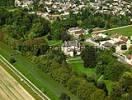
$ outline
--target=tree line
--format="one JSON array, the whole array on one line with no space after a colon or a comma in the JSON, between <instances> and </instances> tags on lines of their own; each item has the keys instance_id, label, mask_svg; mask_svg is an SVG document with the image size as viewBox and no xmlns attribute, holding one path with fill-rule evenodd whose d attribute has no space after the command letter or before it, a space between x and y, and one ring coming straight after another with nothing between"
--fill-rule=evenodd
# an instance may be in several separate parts
<instances>
[{"instance_id":1,"label":"tree line","mask_svg":"<svg viewBox=\"0 0 132 100\"><path fill-rule=\"evenodd\" d=\"M56 81L60 84L61 84L65 87L73 94L79 97L80 99L81 100L95 100L92 98L98 98L98 100L105 100L106 96L106 93L101 89L96 87L93 82L87 80L86 76L82 74L83 75L79 75L73 71L71 67L67 64L66 60L66 56L63 54L59 48L51 48L53 49L49 49L47 53L43 56L35 57L31 58L34 63L38 64L38 68L49 75ZM60 100L67 100L67 99L61 98Z\"/></svg>"},{"instance_id":2,"label":"tree line","mask_svg":"<svg viewBox=\"0 0 132 100\"><path fill-rule=\"evenodd\" d=\"M73 71L71 66L66 62L66 56L61 52L60 48L55 48L49 49L47 53L44 55L39 56L37 57L35 56L31 58L31 61L37 64L38 64L38 68L42 70L43 72L48 74L49 75L56 81L64 86L73 94L77 96L82 100L126 100L124 99L130 100L132 91L131 85L132 86L131 82L132 76L131 77L132 70L130 70L129 66L120 63L116 61L116 59L111 56L111 52L107 51L104 52L99 50L93 50L95 48L90 49L92 48L91 47L87 47L83 50L86 51L84 50L88 51L84 54L88 55L83 58L84 62L88 64L84 64L84 67L94 67L96 70L97 77L103 75L103 80L109 80L113 82L114 82L111 93L108 93L108 91L104 82L105 81L97 81L97 78L93 77L91 77L91 78L84 74L81 74L81 75ZM94 51L93 52L92 54L90 54L92 50ZM82 56L84 56L83 52L82 52ZM62 99L60 100L64 100L66 99ZM96 55L94 54L95 51ZM89 62L92 61L93 59L93 62ZM88 59L86 60L84 60L84 59Z\"/></svg>"},{"instance_id":3,"label":"tree line","mask_svg":"<svg viewBox=\"0 0 132 100\"><path fill-rule=\"evenodd\" d=\"M9 7L13 7L15 2L15 0L0 0L0 6L5 7L3 6Z\"/></svg>"},{"instance_id":4,"label":"tree line","mask_svg":"<svg viewBox=\"0 0 132 100\"><path fill-rule=\"evenodd\" d=\"M12 12L11 10L11 12L4 8L0 8L0 27L4 34L4 37L3 41L5 42L13 48L22 52L29 52L33 55L41 55L45 53L49 47L45 37L43 37L50 33L51 28L50 27L50 22L47 20L37 16L38 15L29 14L25 11L21 9L18 9Z\"/></svg>"},{"instance_id":5,"label":"tree line","mask_svg":"<svg viewBox=\"0 0 132 100\"><path fill-rule=\"evenodd\" d=\"M103 80L109 80L113 82L114 82L114 84L112 88L112 92L108 94L108 90L106 89L105 84L103 81L98 81L96 84L97 87L103 89L108 97L112 99L109 100L130 100L132 98L131 93L132 95L132 70L129 65L126 65L117 61L117 58L113 57L112 54L113 53L112 50L108 51L109 50L103 50L103 51L91 46L86 46L84 50L83 50L81 55L82 59L84 62L84 67L92 67L96 69L96 75L99 76L103 76ZM96 79L95 81L97 81Z\"/></svg>"}]
</instances>

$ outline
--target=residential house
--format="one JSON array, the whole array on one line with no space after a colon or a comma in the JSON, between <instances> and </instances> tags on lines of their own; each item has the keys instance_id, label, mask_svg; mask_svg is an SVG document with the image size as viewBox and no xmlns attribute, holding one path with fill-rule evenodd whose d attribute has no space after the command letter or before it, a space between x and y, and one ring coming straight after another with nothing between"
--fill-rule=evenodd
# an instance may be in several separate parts
<instances>
[{"instance_id":1,"label":"residential house","mask_svg":"<svg viewBox=\"0 0 132 100\"><path fill-rule=\"evenodd\" d=\"M128 64L132 65L132 55L128 55L126 60Z\"/></svg>"},{"instance_id":2,"label":"residential house","mask_svg":"<svg viewBox=\"0 0 132 100\"><path fill-rule=\"evenodd\" d=\"M131 42L128 37L122 36L120 36L115 39L119 40L115 43L116 48L115 46L116 52L116 53L120 53L121 54L127 51L128 51L129 47L131 46ZM126 46L126 49L124 51L123 46Z\"/></svg>"},{"instance_id":3,"label":"residential house","mask_svg":"<svg viewBox=\"0 0 132 100\"><path fill-rule=\"evenodd\" d=\"M68 34L69 34L75 37L75 38L79 38L80 35L84 35L85 34L85 30L81 28L77 27L73 27L69 29L68 30Z\"/></svg>"},{"instance_id":4,"label":"residential house","mask_svg":"<svg viewBox=\"0 0 132 100\"><path fill-rule=\"evenodd\" d=\"M28 9L33 7L31 5L33 4L33 0L15 0L15 6L25 8L26 8Z\"/></svg>"},{"instance_id":5,"label":"residential house","mask_svg":"<svg viewBox=\"0 0 132 100\"><path fill-rule=\"evenodd\" d=\"M92 38L96 40L99 39L104 39L108 38L108 35L101 33L93 33L92 36Z\"/></svg>"},{"instance_id":6,"label":"residential house","mask_svg":"<svg viewBox=\"0 0 132 100\"><path fill-rule=\"evenodd\" d=\"M63 51L65 55L72 57L76 55L80 55L81 53L82 48L83 48L80 43L76 40L74 41L65 41L63 45L61 47L62 52Z\"/></svg>"},{"instance_id":7,"label":"residential house","mask_svg":"<svg viewBox=\"0 0 132 100\"><path fill-rule=\"evenodd\" d=\"M111 42L105 42L101 45L107 48L110 48L114 46Z\"/></svg>"},{"instance_id":8,"label":"residential house","mask_svg":"<svg viewBox=\"0 0 132 100\"><path fill-rule=\"evenodd\" d=\"M107 48L115 47L116 53L122 54L123 53L127 51L129 50L127 49L129 49L131 45L131 41L128 37L120 35L117 35L117 34L113 36L110 37L104 34L100 33L94 33L92 36L92 40L97 43L98 43L100 47Z\"/></svg>"},{"instance_id":9,"label":"residential house","mask_svg":"<svg viewBox=\"0 0 132 100\"><path fill-rule=\"evenodd\" d=\"M131 46L131 42L128 37L120 35L116 35L112 37L111 36L110 40L100 42L100 46L101 45L108 48L115 47L116 53L122 54L123 53L127 51L128 51L129 47ZM124 49L125 48L127 49Z\"/></svg>"}]
</instances>

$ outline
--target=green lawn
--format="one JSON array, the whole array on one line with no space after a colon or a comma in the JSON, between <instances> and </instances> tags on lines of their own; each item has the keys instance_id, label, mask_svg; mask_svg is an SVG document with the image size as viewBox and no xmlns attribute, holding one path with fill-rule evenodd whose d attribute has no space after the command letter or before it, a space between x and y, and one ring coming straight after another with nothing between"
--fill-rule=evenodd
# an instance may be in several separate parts
<instances>
[{"instance_id":1,"label":"green lawn","mask_svg":"<svg viewBox=\"0 0 132 100\"><path fill-rule=\"evenodd\" d=\"M108 91L109 96L113 90L113 88L114 82L113 82L109 80L104 80L104 82Z\"/></svg>"},{"instance_id":2,"label":"green lawn","mask_svg":"<svg viewBox=\"0 0 132 100\"><path fill-rule=\"evenodd\" d=\"M104 82L105 86L106 84L106 89L107 89L109 96L113 90L113 88L114 82L113 82L110 80L104 80L104 76L102 75L98 78L97 82Z\"/></svg>"},{"instance_id":3,"label":"green lawn","mask_svg":"<svg viewBox=\"0 0 132 100\"><path fill-rule=\"evenodd\" d=\"M86 68L83 66L83 62L81 58L79 57L76 57L68 59L68 62L71 66L74 71L80 74L84 73L85 74L88 76L92 76L95 75L95 68Z\"/></svg>"},{"instance_id":4,"label":"green lawn","mask_svg":"<svg viewBox=\"0 0 132 100\"><path fill-rule=\"evenodd\" d=\"M63 44L62 43L62 41L60 40L49 40L48 42L49 46L54 46Z\"/></svg>"},{"instance_id":5,"label":"green lawn","mask_svg":"<svg viewBox=\"0 0 132 100\"><path fill-rule=\"evenodd\" d=\"M91 37L92 34L90 33L86 33L88 34L84 35L86 39L90 37Z\"/></svg>"},{"instance_id":6,"label":"green lawn","mask_svg":"<svg viewBox=\"0 0 132 100\"><path fill-rule=\"evenodd\" d=\"M104 32L107 33L111 35L111 34L115 34L116 33L121 34L127 36L132 36L132 26L128 26L130 27L127 27L119 29L116 29L109 31Z\"/></svg>"},{"instance_id":7,"label":"green lawn","mask_svg":"<svg viewBox=\"0 0 132 100\"><path fill-rule=\"evenodd\" d=\"M71 98L71 100L78 100L78 98L71 94L66 88L59 84L55 81L49 76L43 72L39 69L38 70L37 65L33 64L24 57L19 54L16 54L14 50L12 50L6 45L0 42L0 54L4 56L8 61L9 59L11 54L14 54L14 56L16 59L16 63L13 65L21 72L32 82L45 93L53 100L58 100L58 98L61 94L63 92L68 94Z\"/></svg>"}]
</instances>

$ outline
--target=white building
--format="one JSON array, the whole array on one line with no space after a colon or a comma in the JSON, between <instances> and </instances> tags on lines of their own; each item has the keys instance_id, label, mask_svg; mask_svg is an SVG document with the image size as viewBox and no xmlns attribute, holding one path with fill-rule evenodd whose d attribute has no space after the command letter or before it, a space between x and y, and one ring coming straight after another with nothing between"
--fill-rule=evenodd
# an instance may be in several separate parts
<instances>
[{"instance_id":1,"label":"white building","mask_svg":"<svg viewBox=\"0 0 132 100\"><path fill-rule=\"evenodd\" d=\"M101 33L95 33L91 35L93 36L91 37L96 38L108 38L108 35Z\"/></svg>"},{"instance_id":2,"label":"white building","mask_svg":"<svg viewBox=\"0 0 132 100\"><path fill-rule=\"evenodd\" d=\"M84 35L85 34L85 30L81 28L77 27L73 27L73 28L68 29L68 34L69 34L75 37L75 38L79 38L80 35Z\"/></svg>"},{"instance_id":3,"label":"white building","mask_svg":"<svg viewBox=\"0 0 132 100\"><path fill-rule=\"evenodd\" d=\"M119 36L117 39L119 40L115 43L116 49L116 53L120 53L121 54L126 52L127 50L128 52L129 47L130 49L131 43L131 42L128 38L128 37L123 36ZM126 46L126 50L123 50L122 51L122 46L125 45Z\"/></svg>"},{"instance_id":4,"label":"white building","mask_svg":"<svg viewBox=\"0 0 132 100\"><path fill-rule=\"evenodd\" d=\"M73 41L65 41L63 45L61 47L62 52L63 51L65 55L70 56L72 57L76 55L80 55L81 53L82 46L80 44L77 40Z\"/></svg>"},{"instance_id":5,"label":"white building","mask_svg":"<svg viewBox=\"0 0 132 100\"><path fill-rule=\"evenodd\" d=\"M33 4L33 0L15 0L15 6L17 7L28 8L26 9L32 8L31 5Z\"/></svg>"}]
</instances>

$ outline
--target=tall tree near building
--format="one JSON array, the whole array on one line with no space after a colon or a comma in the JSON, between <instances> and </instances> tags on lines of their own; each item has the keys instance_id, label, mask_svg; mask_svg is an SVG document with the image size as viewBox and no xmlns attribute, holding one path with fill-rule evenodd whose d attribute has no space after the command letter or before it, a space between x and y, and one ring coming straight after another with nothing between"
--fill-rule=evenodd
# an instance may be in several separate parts
<instances>
[{"instance_id":1,"label":"tall tree near building","mask_svg":"<svg viewBox=\"0 0 132 100\"><path fill-rule=\"evenodd\" d=\"M84 50L82 51L81 56L81 57L84 62L84 67L94 67L96 64L97 53L96 48L95 48L92 46L86 46Z\"/></svg>"}]
</instances>

